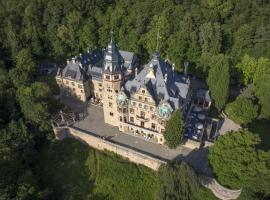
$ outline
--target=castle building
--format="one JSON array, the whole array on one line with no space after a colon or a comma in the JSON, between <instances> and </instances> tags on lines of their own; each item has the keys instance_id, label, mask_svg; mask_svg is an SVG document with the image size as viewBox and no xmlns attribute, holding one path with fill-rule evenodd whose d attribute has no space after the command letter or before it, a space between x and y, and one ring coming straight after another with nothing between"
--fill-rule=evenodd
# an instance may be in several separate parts
<instances>
[{"instance_id":1,"label":"castle building","mask_svg":"<svg viewBox=\"0 0 270 200\"><path fill-rule=\"evenodd\" d=\"M173 111L180 108L185 114L190 100L190 81L186 74L180 75L175 71L173 66L166 61L162 60L158 52L154 52L150 61L139 70L137 66L137 59L134 53L125 51L120 51L112 38L107 47L103 52L98 50L89 50L86 54L78 56L67 62L66 67L62 70L59 69L56 78L58 84L63 94L69 95L85 101L92 97L101 101L103 106L104 116L105 123L118 127L120 131L128 133L139 134L147 138L151 138L160 144L164 144L164 137L166 121L169 119Z\"/></svg>"}]
</instances>

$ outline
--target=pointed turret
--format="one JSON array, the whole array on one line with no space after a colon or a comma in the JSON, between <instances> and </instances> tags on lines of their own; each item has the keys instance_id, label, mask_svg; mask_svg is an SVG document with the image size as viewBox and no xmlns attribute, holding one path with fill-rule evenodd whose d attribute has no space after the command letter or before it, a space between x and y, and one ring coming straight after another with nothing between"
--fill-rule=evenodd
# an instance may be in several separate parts
<instances>
[{"instance_id":1,"label":"pointed turret","mask_svg":"<svg viewBox=\"0 0 270 200\"><path fill-rule=\"evenodd\" d=\"M122 64L123 64L123 60L119 52L118 48L115 43L113 39L113 37L111 33L111 39L105 51L104 72L110 73L121 72Z\"/></svg>"}]
</instances>

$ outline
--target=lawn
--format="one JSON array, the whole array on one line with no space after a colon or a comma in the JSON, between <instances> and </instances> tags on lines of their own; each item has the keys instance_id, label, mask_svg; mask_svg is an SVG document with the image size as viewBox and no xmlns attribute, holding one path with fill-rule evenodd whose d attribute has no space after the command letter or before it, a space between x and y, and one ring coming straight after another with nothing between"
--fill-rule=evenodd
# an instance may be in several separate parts
<instances>
[{"instance_id":1,"label":"lawn","mask_svg":"<svg viewBox=\"0 0 270 200\"><path fill-rule=\"evenodd\" d=\"M38 164L37 171L40 175L43 186L48 188L52 193L50 199L54 199L61 200L65 199L72 200L96 199L139 200L147 199L148 200L154 200L158 199L159 193L159 181L155 172L145 167L136 165L129 162L111 153L104 153L88 147L75 140L69 139L64 139L66 140L52 142L44 146L41 151Z\"/></svg>"}]
</instances>

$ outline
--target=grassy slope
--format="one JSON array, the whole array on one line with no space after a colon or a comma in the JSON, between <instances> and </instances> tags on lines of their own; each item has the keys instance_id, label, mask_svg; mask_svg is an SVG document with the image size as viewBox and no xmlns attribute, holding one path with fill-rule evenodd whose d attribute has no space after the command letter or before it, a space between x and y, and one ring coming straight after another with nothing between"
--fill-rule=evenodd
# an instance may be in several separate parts
<instances>
[{"instance_id":1,"label":"grassy slope","mask_svg":"<svg viewBox=\"0 0 270 200\"><path fill-rule=\"evenodd\" d=\"M77 141L69 139L62 141L56 141L43 147L40 156L40 161L37 169L43 178L42 183L54 192L52 194L53 199L59 200L64 199L115 199L119 200L124 199L133 200L154 199L158 199L159 190L159 186L156 173L145 167L132 164L110 153L104 153L91 149Z\"/></svg>"}]
</instances>

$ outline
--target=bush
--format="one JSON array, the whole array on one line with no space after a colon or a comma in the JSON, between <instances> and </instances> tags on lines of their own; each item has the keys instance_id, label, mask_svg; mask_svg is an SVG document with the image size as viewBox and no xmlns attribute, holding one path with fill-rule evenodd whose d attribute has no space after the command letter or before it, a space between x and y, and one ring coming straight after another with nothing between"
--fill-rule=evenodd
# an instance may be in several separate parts
<instances>
[{"instance_id":1,"label":"bush","mask_svg":"<svg viewBox=\"0 0 270 200\"><path fill-rule=\"evenodd\" d=\"M240 97L233 102L228 104L225 111L229 116L231 119L237 123L246 125L256 118L258 115L258 106L253 103L251 99Z\"/></svg>"},{"instance_id":2,"label":"bush","mask_svg":"<svg viewBox=\"0 0 270 200\"><path fill-rule=\"evenodd\" d=\"M180 144L182 143L183 139L184 124L182 112L180 110L176 110L172 115L168 122L167 123L165 129L166 129L165 132L164 137L166 141L166 143L169 147L170 148L175 148Z\"/></svg>"},{"instance_id":3,"label":"bush","mask_svg":"<svg viewBox=\"0 0 270 200\"><path fill-rule=\"evenodd\" d=\"M255 188L251 185L256 182L257 177L268 177L270 170L268 166L270 158L269 153L260 150L256 150L255 146L259 144L260 140L258 136L247 131L240 131L238 132L231 132L224 135L220 136L214 145L209 150L208 158L212 167L213 171L217 178L220 183L225 186L229 186L231 188L236 188L238 189L244 187Z\"/></svg>"}]
</instances>

